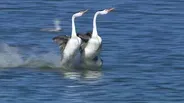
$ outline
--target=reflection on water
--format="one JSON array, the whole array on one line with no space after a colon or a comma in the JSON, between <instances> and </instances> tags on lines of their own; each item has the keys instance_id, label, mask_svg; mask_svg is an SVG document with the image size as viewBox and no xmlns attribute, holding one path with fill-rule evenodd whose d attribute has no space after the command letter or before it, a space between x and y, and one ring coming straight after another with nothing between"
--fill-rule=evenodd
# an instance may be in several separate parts
<instances>
[{"instance_id":1,"label":"reflection on water","mask_svg":"<svg viewBox=\"0 0 184 103\"><path fill-rule=\"evenodd\" d=\"M77 80L82 79L88 80L92 80L100 78L102 74L101 73L102 66L103 64L103 60L99 57L98 56L96 60L84 60L79 56L81 55L77 55L74 59L69 62L66 63L61 65L60 68L58 68L63 74L65 78Z\"/></svg>"},{"instance_id":2,"label":"reflection on water","mask_svg":"<svg viewBox=\"0 0 184 103\"><path fill-rule=\"evenodd\" d=\"M68 79L79 80L83 79L84 80L95 80L101 77L102 75L101 71L96 71L88 70L84 70L86 71L81 71L75 72L77 71L71 72L72 71L68 72L64 72L64 77Z\"/></svg>"},{"instance_id":3,"label":"reflection on water","mask_svg":"<svg viewBox=\"0 0 184 103\"><path fill-rule=\"evenodd\" d=\"M61 72L62 73L63 73L65 78L67 78L77 80L81 79L90 80L94 80L100 78L102 75L101 71L102 67L101 69L102 66L95 66L94 64L92 65L85 65L82 63L77 65L76 64L71 66L67 67L66 66L59 69Z\"/></svg>"}]
</instances>

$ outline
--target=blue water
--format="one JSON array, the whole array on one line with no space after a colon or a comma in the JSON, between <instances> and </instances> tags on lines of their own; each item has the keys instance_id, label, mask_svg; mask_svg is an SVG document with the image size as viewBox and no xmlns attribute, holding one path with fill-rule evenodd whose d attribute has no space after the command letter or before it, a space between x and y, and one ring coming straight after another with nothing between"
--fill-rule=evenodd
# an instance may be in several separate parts
<instances>
[{"instance_id":1,"label":"blue water","mask_svg":"<svg viewBox=\"0 0 184 103\"><path fill-rule=\"evenodd\" d=\"M0 88L0 102L3 103L95 103L165 103L184 102L184 45L184 0L105 0L74 0L1 0L0 3ZM59 62L60 60L60 52L57 45L52 40L53 37L64 34L71 35L71 16L76 12L82 10L89 9L89 12L82 17L76 19L77 32L84 32L92 30L92 19L95 12L109 7L114 7L115 11L97 18L98 31L103 40L103 48L101 54L104 63L102 69L97 71L87 70L75 71L61 70ZM57 33L40 31L40 29L53 27L53 19L60 19L63 31Z\"/></svg>"}]
</instances>

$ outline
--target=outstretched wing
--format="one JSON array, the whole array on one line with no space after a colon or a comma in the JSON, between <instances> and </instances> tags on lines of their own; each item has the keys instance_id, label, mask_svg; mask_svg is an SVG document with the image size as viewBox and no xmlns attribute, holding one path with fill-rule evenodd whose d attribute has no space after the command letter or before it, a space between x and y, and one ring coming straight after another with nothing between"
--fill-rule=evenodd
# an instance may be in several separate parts
<instances>
[{"instance_id":1,"label":"outstretched wing","mask_svg":"<svg viewBox=\"0 0 184 103\"><path fill-rule=\"evenodd\" d=\"M62 36L57 36L52 39L54 41L59 45L61 50L63 51L64 50L67 43L70 38L70 36L64 35L60 35Z\"/></svg>"},{"instance_id":2,"label":"outstretched wing","mask_svg":"<svg viewBox=\"0 0 184 103\"><path fill-rule=\"evenodd\" d=\"M53 38L53 42L54 41L59 45L61 50L63 51L64 50L66 45L68 41L71 37L66 35L60 35L62 36L57 36ZM83 50L87 44L88 40L91 38L92 34L92 32L88 32L84 34L80 33L76 33L78 34L76 35L82 39L82 43L80 49Z\"/></svg>"}]
</instances>

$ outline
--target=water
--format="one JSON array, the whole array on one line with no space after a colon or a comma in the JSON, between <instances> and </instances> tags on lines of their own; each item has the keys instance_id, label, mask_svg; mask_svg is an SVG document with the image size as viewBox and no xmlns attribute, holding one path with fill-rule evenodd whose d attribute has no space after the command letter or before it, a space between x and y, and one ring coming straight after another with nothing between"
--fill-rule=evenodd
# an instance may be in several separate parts
<instances>
[{"instance_id":1,"label":"water","mask_svg":"<svg viewBox=\"0 0 184 103\"><path fill-rule=\"evenodd\" d=\"M40 102L48 103L95 103L142 103L161 102L163 103L184 102L184 85L183 81L184 69L184 34L184 11L184 2L180 0L108 0L110 1L88 0L83 1L81 0L74 1L70 0L40 0L32 1L28 0L24 1L20 0L1 0L0 3L0 62L0 103L42 103ZM76 71L59 70L60 53L57 45L52 41L52 37L63 34L71 35L71 17L73 13L82 10L89 9L89 12L82 17L76 19L77 32L84 32L92 30L92 18L95 12L109 7L115 7L116 10L106 15L97 17L98 31L103 40L103 47L101 55L104 62L104 64L101 70L96 71L86 70ZM51 27L53 27L53 20L60 19L64 31L57 33L40 31L40 29Z\"/></svg>"}]
</instances>

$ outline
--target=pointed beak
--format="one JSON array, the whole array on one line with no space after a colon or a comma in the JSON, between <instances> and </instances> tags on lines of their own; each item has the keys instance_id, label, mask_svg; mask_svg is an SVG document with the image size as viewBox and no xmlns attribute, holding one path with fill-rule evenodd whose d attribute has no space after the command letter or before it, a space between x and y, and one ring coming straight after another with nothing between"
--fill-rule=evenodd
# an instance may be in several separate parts
<instances>
[{"instance_id":1,"label":"pointed beak","mask_svg":"<svg viewBox=\"0 0 184 103\"><path fill-rule=\"evenodd\" d=\"M106 10L108 10L108 12L109 12L113 11L115 8L111 8Z\"/></svg>"},{"instance_id":2,"label":"pointed beak","mask_svg":"<svg viewBox=\"0 0 184 103\"><path fill-rule=\"evenodd\" d=\"M88 10L88 9L84 11L81 11L83 14L87 12Z\"/></svg>"}]
</instances>

